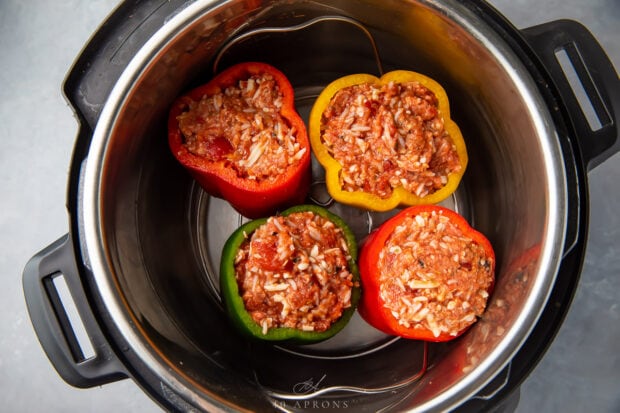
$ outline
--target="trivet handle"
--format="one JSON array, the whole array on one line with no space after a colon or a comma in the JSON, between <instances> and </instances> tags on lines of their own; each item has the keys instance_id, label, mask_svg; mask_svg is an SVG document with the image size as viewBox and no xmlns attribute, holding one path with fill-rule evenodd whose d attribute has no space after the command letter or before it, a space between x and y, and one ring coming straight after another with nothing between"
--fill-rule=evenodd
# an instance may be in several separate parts
<instances>
[{"instance_id":1,"label":"trivet handle","mask_svg":"<svg viewBox=\"0 0 620 413\"><path fill-rule=\"evenodd\" d=\"M377 68L377 74L380 76L384 74L384 69L374 37L368 29L360 22L350 17L339 15L326 15L313 18L294 25L273 27L261 27L239 33L233 36L221 47L214 60L213 67L213 73L218 73L220 69L219 65L226 52L237 44L245 40L260 34L271 33L269 34L288 33L303 30L320 23L329 22L338 22L346 24L356 28L365 36L371 46Z\"/></svg>"},{"instance_id":2,"label":"trivet handle","mask_svg":"<svg viewBox=\"0 0 620 413\"><path fill-rule=\"evenodd\" d=\"M23 275L23 286L27 308L35 331L46 354L60 376L70 385L81 388L87 388L101 385L127 378L127 374L101 331L88 302L77 269L70 236L66 234L31 258L25 267ZM67 298L63 301L57 284L58 277L63 277L87 336L88 342L84 340L80 342L74 326L76 319L70 320L71 313L67 307Z\"/></svg>"},{"instance_id":3,"label":"trivet handle","mask_svg":"<svg viewBox=\"0 0 620 413\"><path fill-rule=\"evenodd\" d=\"M582 150L585 165L591 170L620 150L618 119L620 112L620 81L612 63L594 36L579 22L568 20L558 20L524 29L522 32L553 79L557 90L568 110L567 118L573 125Z\"/></svg>"}]
</instances>

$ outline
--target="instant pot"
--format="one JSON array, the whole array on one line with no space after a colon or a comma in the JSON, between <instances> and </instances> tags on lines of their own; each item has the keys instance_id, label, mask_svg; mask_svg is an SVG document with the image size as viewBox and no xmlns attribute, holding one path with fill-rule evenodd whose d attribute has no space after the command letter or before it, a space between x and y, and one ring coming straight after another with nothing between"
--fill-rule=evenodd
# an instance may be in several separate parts
<instances>
[{"instance_id":1,"label":"instant pot","mask_svg":"<svg viewBox=\"0 0 620 413\"><path fill-rule=\"evenodd\" d=\"M593 36L576 21L556 21L518 31L485 1L455 1L338 1L169 1L124 2L114 11L86 45L67 78L63 89L81 124L71 164L68 190L69 232L28 261L23 278L27 306L39 340L54 367L67 383L85 389L129 377L167 411L342 411L487 411L505 408L552 341L571 302L585 255L588 211L587 172L619 150L616 115L620 109L620 84L616 71ZM356 315L342 333L322 343L304 346L261 344L242 339L227 323L219 296L217 271L223 242L246 219L220 199L209 197L175 161L167 146L166 117L174 98L236 62L264 61L282 70L295 88L297 110L305 118L322 88L334 79L352 73L380 74L397 68L421 72L442 83L449 96L452 116L465 136L470 162L457 192L442 204L459 212L492 242L497 256L496 286L483 317L464 335L449 343L435 344L395 338L376 331ZM377 213L337 204L325 192L322 169L315 161L309 201L327 207L351 225L359 241L394 212ZM92 354L84 353L54 281L64 278L92 346Z\"/></svg>"}]
</instances>

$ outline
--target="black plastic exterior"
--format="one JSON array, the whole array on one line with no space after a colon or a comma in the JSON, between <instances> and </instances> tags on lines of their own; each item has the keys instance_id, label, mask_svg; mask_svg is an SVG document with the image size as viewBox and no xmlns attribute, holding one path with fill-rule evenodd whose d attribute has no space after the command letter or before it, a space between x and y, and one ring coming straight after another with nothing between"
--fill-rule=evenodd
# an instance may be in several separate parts
<instances>
[{"instance_id":1,"label":"black plastic exterior","mask_svg":"<svg viewBox=\"0 0 620 413\"><path fill-rule=\"evenodd\" d=\"M619 150L617 125L614 113L620 113L618 78L611 64L594 38L579 23L567 21L554 22L519 31L490 5L480 0L459 1L488 23L507 43L519 57L537 83L553 117L565 158L569 197L568 234L558 278L542 315L529 338L506 369L497 376L503 379L492 382L475 397L459 407L458 411L511 411L518 396L518 387L537 364L556 334L570 305L579 277L585 253L588 223L588 204L587 171ZM184 410L191 407L184 405L150 373L123 340L108 316L95 290L90 273L81 263L82 252L76 236L65 236L32 258L24 272L24 288L32 320L42 345L63 379L78 387L90 387L130 376L167 410ZM78 235L78 191L81 167L101 111L113 86L133 56L161 25L189 2L180 0L137 1L123 2L109 17L91 39L76 61L63 86L65 96L76 112L80 127L74 150L68 189L68 205L72 234ZM90 366L84 367L74 361L72 341L62 326L62 312L49 297L43 280L61 271L70 284L81 314L99 352ZM569 94L555 55L556 49L564 47L582 63L575 69L592 82L585 89L596 95L593 101L603 127L593 133L573 96Z\"/></svg>"},{"instance_id":2,"label":"black plastic exterior","mask_svg":"<svg viewBox=\"0 0 620 413\"><path fill-rule=\"evenodd\" d=\"M557 131L565 160L568 194L567 230L563 257L554 286L542 314L528 339L513 358L507 369L510 369L507 380L501 383L501 388L493 390L493 381L476 396L459 407L459 411L473 412L486 411L505 411L504 407L511 404L520 385L536 366L555 337L571 304L578 283L585 254L588 230L589 209L587 175L588 165L592 168L618 151L616 130L614 138L595 148L587 145L591 142L580 138L579 129L574 126L573 117L579 119L579 128L590 127L574 97L570 94L571 102L568 106L564 100L570 89L561 92L555 81L567 86L564 73L557 63L555 52L568 43L556 44L552 47L546 45L542 38L568 38L581 49L597 49L596 59L585 61L588 69L580 74L599 71L615 71L599 44L591 35L572 38L567 34L556 33L569 27L569 31L581 30L583 26L576 22L569 21L551 22L537 27L538 40L530 44L531 34L528 28L520 32L488 4L481 1L471 5L476 11L511 47L525 65L538 85L539 91L547 103ZM551 59L555 61L551 70L546 66ZM606 109L613 112L616 107L610 104ZM492 398L485 397L490 392L494 393ZM608 83L600 82L599 87Z\"/></svg>"},{"instance_id":3,"label":"black plastic exterior","mask_svg":"<svg viewBox=\"0 0 620 413\"><path fill-rule=\"evenodd\" d=\"M74 110L79 123L79 129L72 160L68 189L68 207L72 216L76 217L77 190L81 165L87 153L97 121L112 89L130 61L150 37L169 19L191 2L187 0L133 0L123 2L108 17L93 35L74 62L63 84L63 93ZM76 222L72 222L73 227L77 228Z\"/></svg>"},{"instance_id":4,"label":"black plastic exterior","mask_svg":"<svg viewBox=\"0 0 620 413\"><path fill-rule=\"evenodd\" d=\"M78 214L78 191L82 169L98 119L112 89L131 60L149 38L166 22L194 0L129 0L121 3L107 18L93 35L74 62L66 77L62 88L63 94L74 111L79 125L71 162L67 192L67 206L70 222L70 232L77 236L70 238L72 250L75 257L84 257L77 235L79 231ZM83 295L79 299L89 303L96 321L95 328L100 329L113 353L109 363L123 366L123 376L107 377L102 384L130 377L166 411L196 411L195 407L188 404L147 368L142 364L142 360L125 341L106 312L100 296L93 292L95 288L91 272L78 258L76 264L78 268L75 278L83 287Z\"/></svg>"}]
</instances>

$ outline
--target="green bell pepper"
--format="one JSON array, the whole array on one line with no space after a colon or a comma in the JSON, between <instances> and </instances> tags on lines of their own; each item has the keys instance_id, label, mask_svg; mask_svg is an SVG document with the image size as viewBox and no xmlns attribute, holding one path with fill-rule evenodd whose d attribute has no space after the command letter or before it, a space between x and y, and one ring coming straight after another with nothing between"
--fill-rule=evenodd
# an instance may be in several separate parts
<instances>
[{"instance_id":1,"label":"green bell pepper","mask_svg":"<svg viewBox=\"0 0 620 413\"><path fill-rule=\"evenodd\" d=\"M341 276L345 268L338 266L331 270L331 281L335 283L341 279L350 285L350 305L341 306L341 315L333 320L331 324L323 331L308 331L298 326L293 327L277 325L266 328L254 319L243 298L242 283L238 280L236 267L240 260L238 254L245 254L241 249L251 240L252 234L268 222L269 218L263 218L251 221L238 228L228 239L222 251L220 270L220 290L226 313L236 328L245 336L265 341L301 344L310 344L328 339L343 329L353 314L361 294L358 269L356 264L357 254L357 245L355 237L347 225L341 218L321 207L310 205L299 205L283 211L278 215L285 217L297 213L310 212L329 221L341 230L342 236L339 240L343 239L349 251L344 251L347 269L351 276L346 279ZM325 288L325 283L312 270L313 264L301 265L300 257L312 261L311 254L291 252L293 258L281 258L287 261L278 261L278 257L274 255L278 250L272 241L263 241L263 245L249 244L255 247L251 255L248 251L246 256L258 257L264 264L265 269L277 274L278 280L285 280L276 286L287 288L285 284L288 278L298 277L295 282L288 281L289 284L304 286L303 288ZM312 236L311 231L301 231L294 236ZM263 284L258 294L267 295L267 290ZM303 306L314 305L305 300ZM276 236L276 231L269 235ZM267 300L262 295L260 299ZM328 311L333 311L336 305ZM311 285L308 280L316 285Z\"/></svg>"}]
</instances>

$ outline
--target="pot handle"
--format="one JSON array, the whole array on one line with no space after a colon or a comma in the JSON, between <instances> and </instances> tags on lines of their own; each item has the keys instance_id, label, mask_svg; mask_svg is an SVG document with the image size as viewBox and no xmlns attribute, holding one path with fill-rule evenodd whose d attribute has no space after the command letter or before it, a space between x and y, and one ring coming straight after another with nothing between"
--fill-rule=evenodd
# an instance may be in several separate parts
<instances>
[{"instance_id":1,"label":"pot handle","mask_svg":"<svg viewBox=\"0 0 620 413\"><path fill-rule=\"evenodd\" d=\"M46 354L60 376L70 385L81 388L94 387L127 378L127 374L101 331L88 303L78 272L70 236L66 234L31 258L24 268L22 281L27 308L36 334ZM63 278L70 297L62 297L58 290L64 287L58 280ZM81 340L76 332L80 320L87 337ZM68 311L71 304L75 304L75 311Z\"/></svg>"},{"instance_id":2,"label":"pot handle","mask_svg":"<svg viewBox=\"0 0 620 413\"><path fill-rule=\"evenodd\" d=\"M556 83L556 88L568 110L568 114L573 123L587 168L591 170L620 150L619 131L617 121L620 110L620 81L611 61L593 35L580 23L570 20L558 20L524 29L522 32Z\"/></svg>"}]
</instances>

